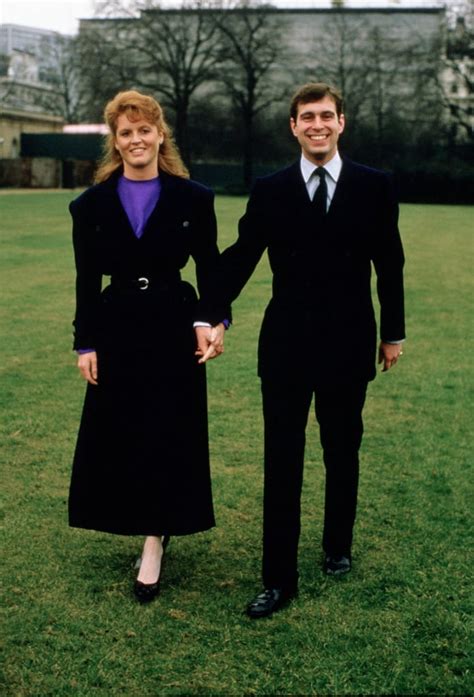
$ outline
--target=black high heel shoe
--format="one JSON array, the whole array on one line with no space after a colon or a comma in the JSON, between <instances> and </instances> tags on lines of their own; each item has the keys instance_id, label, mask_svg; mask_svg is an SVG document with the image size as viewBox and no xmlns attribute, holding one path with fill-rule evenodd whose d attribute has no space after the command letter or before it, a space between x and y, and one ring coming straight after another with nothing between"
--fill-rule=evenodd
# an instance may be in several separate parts
<instances>
[{"instance_id":1,"label":"black high heel shoe","mask_svg":"<svg viewBox=\"0 0 474 697\"><path fill-rule=\"evenodd\" d=\"M159 594L160 588L160 584L162 572L164 556L166 548L169 542L170 536L163 536L162 543L163 552L162 553L160 569L160 574L156 582L150 584L146 584L140 581L135 580L133 591L136 598L140 603L147 603L151 601Z\"/></svg>"}]
</instances>

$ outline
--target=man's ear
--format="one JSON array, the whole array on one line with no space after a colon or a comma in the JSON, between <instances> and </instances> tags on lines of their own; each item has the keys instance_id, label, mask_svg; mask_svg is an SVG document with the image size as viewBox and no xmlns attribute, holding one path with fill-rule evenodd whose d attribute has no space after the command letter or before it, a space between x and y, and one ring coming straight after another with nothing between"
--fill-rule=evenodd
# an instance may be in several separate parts
<instances>
[{"instance_id":1,"label":"man's ear","mask_svg":"<svg viewBox=\"0 0 474 697\"><path fill-rule=\"evenodd\" d=\"M343 113L341 113L338 120L339 122L339 128L340 126L339 134L340 134L344 131L345 125L345 117Z\"/></svg>"}]
</instances>

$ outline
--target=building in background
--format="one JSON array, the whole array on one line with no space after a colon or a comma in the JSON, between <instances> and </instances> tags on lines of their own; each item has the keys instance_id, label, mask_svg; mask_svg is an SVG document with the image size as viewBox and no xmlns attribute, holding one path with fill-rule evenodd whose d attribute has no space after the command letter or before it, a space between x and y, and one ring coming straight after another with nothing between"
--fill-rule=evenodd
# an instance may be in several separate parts
<instances>
[{"instance_id":1,"label":"building in background","mask_svg":"<svg viewBox=\"0 0 474 697\"><path fill-rule=\"evenodd\" d=\"M103 0L104 18L81 19L78 37L63 37L55 32L8 25L0 26L0 96L3 100L3 157L18 155L19 134L7 135L5 120L16 123L19 133L36 132L44 118L44 132L58 130L61 117L67 124L100 122L104 103L119 90L135 88L155 95L164 106L182 155L194 174L213 186L227 190L246 190L255 175L286 162L294 153L294 140L286 133L288 99L295 86L314 79L337 85L344 93L347 124L344 135L344 153L375 166L398 171L402 186L412 186L415 177L434 198L437 189L426 173L446 180L443 167L448 167L451 180L456 172L468 174L467 163L472 153L474 108L472 82L474 52L472 18L464 9L474 4L460 0L454 13L452 4L417 2L378 7L371 3L303 6L297 1L285 8L263 4L255 8L249 1L227 10L189 4L180 9L160 9L159 2L134 16L120 17L110 12L117 5L111 0ZM243 171L243 176L232 174L232 185L221 168ZM460 162L447 162L445 151ZM211 164L216 172L207 177Z\"/></svg>"},{"instance_id":2,"label":"building in background","mask_svg":"<svg viewBox=\"0 0 474 697\"><path fill-rule=\"evenodd\" d=\"M55 107L56 99L54 86L47 81L47 76L57 71L58 67L51 60L53 53L48 47L52 47L58 40L57 32L11 24L2 24L0 31L0 159L17 159L21 153L21 139L23 133L55 133L62 132L65 120Z\"/></svg>"},{"instance_id":3,"label":"building in background","mask_svg":"<svg viewBox=\"0 0 474 697\"><path fill-rule=\"evenodd\" d=\"M459 14L455 19L454 25L447 35L441 80L442 93L444 94L445 105L451 127L451 135L453 143L472 142L474 138L474 93L473 89L474 79L474 2L470 2L471 12L464 14Z\"/></svg>"},{"instance_id":4,"label":"building in background","mask_svg":"<svg viewBox=\"0 0 474 697\"><path fill-rule=\"evenodd\" d=\"M38 28L14 24L0 24L0 55L9 59L9 66L8 73L10 77L22 80L28 77L30 82L49 82L48 77L58 70L55 49L58 43L65 39L72 39L57 32Z\"/></svg>"}]
</instances>

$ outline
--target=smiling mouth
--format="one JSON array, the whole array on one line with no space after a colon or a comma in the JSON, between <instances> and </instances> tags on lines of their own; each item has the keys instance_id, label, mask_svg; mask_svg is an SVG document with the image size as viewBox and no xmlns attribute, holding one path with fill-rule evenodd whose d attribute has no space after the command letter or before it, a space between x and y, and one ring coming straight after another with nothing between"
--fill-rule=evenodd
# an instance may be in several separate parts
<instances>
[{"instance_id":1,"label":"smiling mouth","mask_svg":"<svg viewBox=\"0 0 474 697\"><path fill-rule=\"evenodd\" d=\"M325 133L325 135L310 135L309 138L312 141L316 142L320 142L326 139L328 137Z\"/></svg>"}]
</instances>

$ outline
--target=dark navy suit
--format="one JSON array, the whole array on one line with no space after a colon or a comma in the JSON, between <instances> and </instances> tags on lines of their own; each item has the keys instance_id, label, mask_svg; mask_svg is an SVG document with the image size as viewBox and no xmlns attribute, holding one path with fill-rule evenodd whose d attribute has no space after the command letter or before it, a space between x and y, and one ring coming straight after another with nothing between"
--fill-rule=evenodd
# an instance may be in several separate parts
<instances>
[{"instance_id":1,"label":"dark navy suit","mask_svg":"<svg viewBox=\"0 0 474 697\"><path fill-rule=\"evenodd\" d=\"M329 555L350 554L357 499L358 453L363 429L361 416L367 384L376 374L376 323L371 294L371 270L375 267L380 308L380 337L384 342L404 339L403 274L404 257L398 229L398 207L388 174L343 159L342 168L331 204L323 221L316 219L298 163L257 181L239 225L239 238L222 254L219 278L221 298L226 304L236 298L251 275L263 252L267 249L273 277L273 294L265 312L259 340L258 371L261 378L265 427L264 555L263 578L265 587L291 587L297 584L297 552L300 523L300 504L306 420L314 393L326 469L326 496L323 547Z\"/></svg>"}]
</instances>

